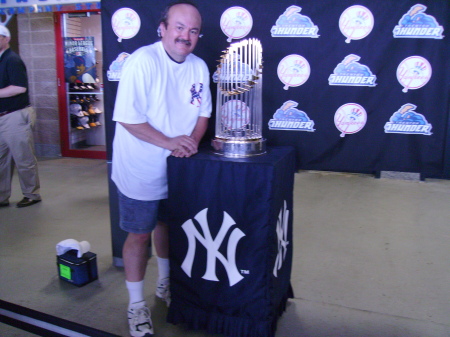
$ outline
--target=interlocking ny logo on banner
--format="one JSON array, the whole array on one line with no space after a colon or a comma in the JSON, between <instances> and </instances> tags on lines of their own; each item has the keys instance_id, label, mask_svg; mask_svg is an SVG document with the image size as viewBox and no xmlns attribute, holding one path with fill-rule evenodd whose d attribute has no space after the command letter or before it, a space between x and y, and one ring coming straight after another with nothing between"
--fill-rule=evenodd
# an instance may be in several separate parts
<instances>
[{"instance_id":1,"label":"interlocking ny logo on banner","mask_svg":"<svg viewBox=\"0 0 450 337\"><path fill-rule=\"evenodd\" d=\"M237 227L232 230L228 240L227 251L227 257L222 255L219 250L227 234L232 226L235 225L235 221L225 212L222 224L217 236L213 239L207 221L207 207L197 214L194 218L199 224L204 234L200 233L195 226L192 219L187 220L182 226L188 239L189 248L181 267L186 274L191 277L192 268L196 252L196 239L207 249L207 261L205 274L201 277L210 281L219 281L216 275L216 261L218 260L223 264L228 276L230 286L234 285L244 278L239 272L236 265L236 248L239 240L246 235Z\"/></svg>"},{"instance_id":2,"label":"interlocking ny logo on banner","mask_svg":"<svg viewBox=\"0 0 450 337\"><path fill-rule=\"evenodd\" d=\"M284 209L281 209L278 217L276 230L278 241L278 251L273 272L274 276L277 277L277 273L281 268L286 257L287 247L289 243L288 238L288 228L289 212L287 209L287 205L285 200L284 203Z\"/></svg>"}]
</instances>

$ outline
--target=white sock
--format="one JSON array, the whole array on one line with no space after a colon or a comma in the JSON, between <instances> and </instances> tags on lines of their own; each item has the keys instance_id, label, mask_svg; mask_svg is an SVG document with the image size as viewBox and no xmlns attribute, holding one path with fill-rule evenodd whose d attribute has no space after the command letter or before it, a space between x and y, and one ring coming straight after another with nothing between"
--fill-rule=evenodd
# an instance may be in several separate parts
<instances>
[{"instance_id":1,"label":"white sock","mask_svg":"<svg viewBox=\"0 0 450 337\"><path fill-rule=\"evenodd\" d=\"M167 258L163 258L157 257L158 268L159 276L158 281L160 281L164 279L169 277L170 273L170 268L169 259Z\"/></svg>"},{"instance_id":2,"label":"white sock","mask_svg":"<svg viewBox=\"0 0 450 337\"><path fill-rule=\"evenodd\" d=\"M126 281L126 286L128 290L129 294L129 300L130 300L129 304L140 302L144 300L143 289L144 291L144 280L137 282L132 282Z\"/></svg>"}]
</instances>

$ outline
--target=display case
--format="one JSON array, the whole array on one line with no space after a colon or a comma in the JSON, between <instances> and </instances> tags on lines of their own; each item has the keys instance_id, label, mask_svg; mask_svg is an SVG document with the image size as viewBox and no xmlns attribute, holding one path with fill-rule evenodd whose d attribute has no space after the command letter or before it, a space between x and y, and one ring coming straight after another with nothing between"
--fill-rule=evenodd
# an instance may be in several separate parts
<instances>
[{"instance_id":1,"label":"display case","mask_svg":"<svg viewBox=\"0 0 450 337\"><path fill-rule=\"evenodd\" d=\"M57 64L58 82L58 95L60 120L61 152L63 156L74 157L106 159L106 143L103 97L101 13L97 11L85 12L55 13L55 29Z\"/></svg>"}]
</instances>

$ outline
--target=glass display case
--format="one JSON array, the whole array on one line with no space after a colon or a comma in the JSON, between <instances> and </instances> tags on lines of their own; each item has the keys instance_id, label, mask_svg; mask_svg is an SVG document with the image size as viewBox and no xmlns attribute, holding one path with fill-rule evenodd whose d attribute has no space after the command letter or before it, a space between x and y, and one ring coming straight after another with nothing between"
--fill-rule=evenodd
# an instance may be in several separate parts
<instances>
[{"instance_id":1,"label":"glass display case","mask_svg":"<svg viewBox=\"0 0 450 337\"><path fill-rule=\"evenodd\" d=\"M104 123L103 104L102 48L101 17L99 10L91 12L81 12L59 13L55 14L55 29L57 62L59 107L60 108L61 150L63 156L106 159L106 139Z\"/></svg>"}]
</instances>

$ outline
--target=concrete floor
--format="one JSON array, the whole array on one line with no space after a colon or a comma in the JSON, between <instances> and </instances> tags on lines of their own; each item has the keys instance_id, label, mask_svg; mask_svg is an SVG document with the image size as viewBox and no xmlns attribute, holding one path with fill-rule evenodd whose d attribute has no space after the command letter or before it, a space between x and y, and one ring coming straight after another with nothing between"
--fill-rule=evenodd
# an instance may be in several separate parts
<instances>
[{"instance_id":1,"label":"concrete floor","mask_svg":"<svg viewBox=\"0 0 450 337\"><path fill-rule=\"evenodd\" d=\"M327 336L366 337L450 337L450 181L428 180L424 182L376 178L364 175L317 172L301 172L296 175L294 221L294 260L292 279L295 297L288 302L287 310L278 322L277 337L300 336L323 337ZM43 202L27 208L18 209L13 206L0 209L0 299L122 336L128 336L126 317L127 296L122 269L112 265L106 161L99 160L59 158L39 161ZM79 288L59 280L56 267L55 244L67 238L90 241L93 252L97 254L99 280ZM196 337L210 336L203 332L188 331L165 322L167 308L153 295L156 271L155 259L150 259L146 284L147 300L151 308L157 337L179 336ZM18 337L34 335L0 323L0 336ZM11 204L22 199L16 177Z\"/></svg>"}]
</instances>

